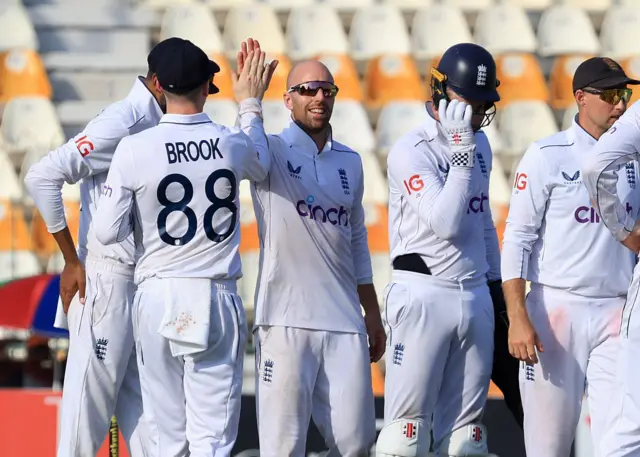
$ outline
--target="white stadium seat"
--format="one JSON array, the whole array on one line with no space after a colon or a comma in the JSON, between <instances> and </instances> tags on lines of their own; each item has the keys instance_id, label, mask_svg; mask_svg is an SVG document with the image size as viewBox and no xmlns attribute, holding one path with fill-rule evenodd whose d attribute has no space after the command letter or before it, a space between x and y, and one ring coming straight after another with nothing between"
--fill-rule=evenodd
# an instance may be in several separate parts
<instances>
[{"instance_id":1,"label":"white stadium seat","mask_svg":"<svg viewBox=\"0 0 640 457\"><path fill-rule=\"evenodd\" d=\"M561 125L561 129L563 130L567 129L571 126L573 121L575 117L578 112L578 108L577 105L572 105L571 107L566 109L563 113Z\"/></svg>"},{"instance_id":2,"label":"white stadium seat","mask_svg":"<svg viewBox=\"0 0 640 457\"><path fill-rule=\"evenodd\" d=\"M103 101L105 106L110 103L120 100L126 97L135 83L138 73L120 72L102 72L52 71L49 76L54 95L56 101L85 100L98 100Z\"/></svg>"},{"instance_id":3,"label":"white stadium seat","mask_svg":"<svg viewBox=\"0 0 640 457\"><path fill-rule=\"evenodd\" d=\"M199 3L192 4L179 4L171 7L166 10L163 16L160 34L160 39L163 40L170 37L178 37L189 40L198 46L208 54L219 53L223 53L223 47L222 38L215 19L211 10L205 4Z\"/></svg>"},{"instance_id":4,"label":"white stadium seat","mask_svg":"<svg viewBox=\"0 0 640 457\"><path fill-rule=\"evenodd\" d=\"M53 104L47 98L25 97L18 97L8 102L5 108L0 128L3 144L3 149L7 152L20 151L24 152L29 149L38 147L47 148L56 148L65 142L65 138Z\"/></svg>"},{"instance_id":5,"label":"white stadium seat","mask_svg":"<svg viewBox=\"0 0 640 457\"><path fill-rule=\"evenodd\" d=\"M174 6L174 5L179 4L195 3L198 0L137 0L138 6L145 7L153 9L162 9Z\"/></svg>"},{"instance_id":6,"label":"white stadium seat","mask_svg":"<svg viewBox=\"0 0 640 457\"><path fill-rule=\"evenodd\" d=\"M602 47L602 54L615 59L622 59L638 55L640 54L640 8L631 8L618 6L608 10L603 21L601 29L600 40Z\"/></svg>"},{"instance_id":7,"label":"white stadium seat","mask_svg":"<svg viewBox=\"0 0 640 457\"><path fill-rule=\"evenodd\" d=\"M445 0L449 5L457 7L466 12L476 12L485 8L490 7L494 0Z\"/></svg>"},{"instance_id":8,"label":"white stadium seat","mask_svg":"<svg viewBox=\"0 0 640 457\"><path fill-rule=\"evenodd\" d=\"M556 5L544 11L538 26L538 52L541 56L546 57L573 54L594 54L598 52L600 46L593 25L585 11L577 7L569 5Z\"/></svg>"},{"instance_id":9,"label":"white stadium seat","mask_svg":"<svg viewBox=\"0 0 640 457\"><path fill-rule=\"evenodd\" d=\"M320 0L321 2L332 6L341 11L354 11L360 8L367 7L375 4L375 0Z\"/></svg>"},{"instance_id":10,"label":"white stadium seat","mask_svg":"<svg viewBox=\"0 0 640 457\"><path fill-rule=\"evenodd\" d=\"M236 60L235 58L242 42L250 37L259 40L262 50L273 55L284 55L285 49L284 36L277 17L274 11L270 6L263 3L235 7L230 10L225 21L223 36L223 40L228 58Z\"/></svg>"},{"instance_id":11,"label":"white stadium seat","mask_svg":"<svg viewBox=\"0 0 640 457\"><path fill-rule=\"evenodd\" d=\"M328 5L320 4L306 7L296 7L291 10L287 23L286 42L288 56L293 60L299 60L312 58L320 54L347 54L349 46L341 21L335 9Z\"/></svg>"},{"instance_id":12,"label":"white stadium seat","mask_svg":"<svg viewBox=\"0 0 640 457\"><path fill-rule=\"evenodd\" d=\"M427 8L422 8L417 11L413 20L411 42L412 40L412 55L418 59L429 59L442 56L447 49L454 44L473 41L468 25L460 9L446 4L439 3Z\"/></svg>"},{"instance_id":13,"label":"white stadium seat","mask_svg":"<svg viewBox=\"0 0 640 457\"><path fill-rule=\"evenodd\" d=\"M20 4L0 5L0 52L16 48L38 50L38 41L35 29L29 17L26 9Z\"/></svg>"},{"instance_id":14,"label":"white stadium seat","mask_svg":"<svg viewBox=\"0 0 640 457\"><path fill-rule=\"evenodd\" d=\"M393 102L386 104L382 109L377 124L376 132L378 153L381 157L386 159L389 151L400 137L417 127L427 119L428 114L426 111L424 103L419 101L403 101L401 102Z\"/></svg>"},{"instance_id":15,"label":"white stadium seat","mask_svg":"<svg viewBox=\"0 0 640 457\"><path fill-rule=\"evenodd\" d=\"M227 126L233 126L236 124L238 113L238 106L234 100L218 100L214 99L207 99L204 107L204 111L215 123Z\"/></svg>"},{"instance_id":16,"label":"white stadium seat","mask_svg":"<svg viewBox=\"0 0 640 457\"><path fill-rule=\"evenodd\" d=\"M557 3L570 5L574 6L579 7L589 12L598 13L604 12L611 7L612 0L557 0Z\"/></svg>"},{"instance_id":17,"label":"white stadium seat","mask_svg":"<svg viewBox=\"0 0 640 457\"><path fill-rule=\"evenodd\" d=\"M14 170L14 167L11 160L7 154L1 151L0 152L0 201L13 200L17 200L22 199L24 194L22 186Z\"/></svg>"},{"instance_id":18,"label":"white stadium seat","mask_svg":"<svg viewBox=\"0 0 640 457\"><path fill-rule=\"evenodd\" d=\"M263 1L271 6L278 11L284 11L289 10L293 8L306 6L310 6L314 5L314 0L261 0Z\"/></svg>"},{"instance_id":19,"label":"white stadium seat","mask_svg":"<svg viewBox=\"0 0 640 457\"><path fill-rule=\"evenodd\" d=\"M494 55L507 52L520 52L531 53L535 52L537 45L533 28L523 8L508 4L498 4L481 11L476 21L475 30L475 39L476 43L486 48Z\"/></svg>"},{"instance_id":20,"label":"white stadium seat","mask_svg":"<svg viewBox=\"0 0 640 457\"><path fill-rule=\"evenodd\" d=\"M521 155L529 147L531 143L551 135L559 131L552 111L547 103L539 101L523 101L521 102L513 102L500 110L498 127L505 142L505 153L509 153L512 155Z\"/></svg>"},{"instance_id":21,"label":"white stadium seat","mask_svg":"<svg viewBox=\"0 0 640 457\"><path fill-rule=\"evenodd\" d=\"M614 4L627 7L640 7L640 0L616 0Z\"/></svg>"},{"instance_id":22,"label":"white stadium seat","mask_svg":"<svg viewBox=\"0 0 640 457\"><path fill-rule=\"evenodd\" d=\"M410 54L410 41L404 19L400 10L392 5L382 4L362 8L357 10L353 18L349 37L350 45L350 53L354 60L361 61L370 59L382 54Z\"/></svg>"},{"instance_id":23,"label":"white stadium seat","mask_svg":"<svg viewBox=\"0 0 640 457\"><path fill-rule=\"evenodd\" d=\"M201 0L215 11L220 10L226 10L242 5L250 5L260 0Z\"/></svg>"},{"instance_id":24,"label":"white stadium seat","mask_svg":"<svg viewBox=\"0 0 640 457\"><path fill-rule=\"evenodd\" d=\"M500 154L504 147L504 142L496 126L495 118L492 123L487 126L483 127L482 130L486 135L491 147L493 154Z\"/></svg>"},{"instance_id":25,"label":"white stadium seat","mask_svg":"<svg viewBox=\"0 0 640 457\"><path fill-rule=\"evenodd\" d=\"M284 104L283 100L264 100L262 103L263 108L264 126L265 132L268 134L278 134L291 123L291 113Z\"/></svg>"},{"instance_id":26,"label":"white stadium seat","mask_svg":"<svg viewBox=\"0 0 640 457\"><path fill-rule=\"evenodd\" d=\"M528 11L537 12L541 11L547 8L553 4L554 0L501 0L501 3L513 5L521 7Z\"/></svg>"},{"instance_id":27,"label":"white stadium seat","mask_svg":"<svg viewBox=\"0 0 640 457\"><path fill-rule=\"evenodd\" d=\"M431 5L436 2L433 0L381 0L381 2L393 5L405 11L410 10L415 10L419 8L423 8Z\"/></svg>"},{"instance_id":28,"label":"white stadium seat","mask_svg":"<svg viewBox=\"0 0 640 457\"><path fill-rule=\"evenodd\" d=\"M351 100L339 100L335 102L331 123L334 138L352 148L363 155L375 153L376 140L365 109L361 103Z\"/></svg>"}]
</instances>

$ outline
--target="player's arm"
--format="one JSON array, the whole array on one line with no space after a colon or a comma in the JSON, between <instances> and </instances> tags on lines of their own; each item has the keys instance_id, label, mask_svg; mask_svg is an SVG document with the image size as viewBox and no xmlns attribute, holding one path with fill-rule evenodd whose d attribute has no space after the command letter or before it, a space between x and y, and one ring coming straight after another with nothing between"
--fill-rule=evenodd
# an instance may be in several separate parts
<instances>
[{"instance_id":1,"label":"player's arm","mask_svg":"<svg viewBox=\"0 0 640 457\"><path fill-rule=\"evenodd\" d=\"M615 238L637 253L640 246L640 234L634 233L635 220L626 211L617 194L617 171L620 166L632 160L637 160L639 156L638 145L640 141L640 128L637 123L637 118L633 118L618 121L603 135L592 149L586 153L582 169L583 175L583 182L588 190L592 203L599 213L604 224L611 232Z\"/></svg>"},{"instance_id":2,"label":"player's arm","mask_svg":"<svg viewBox=\"0 0 640 457\"><path fill-rule=\"evenodd\" d=\"M472 195L471 176L471 168L454 166L452 164L446 180L442 180L434 161L429 160L424 153L415 149L428 147L426 141L416 145L401 140L394 147L389 155L388 166L388 175L402 193L408 203L421 220L441 239L453 239L461 232L462 218L466 215L470 199Z\"/></svg>"},{"instance_id":3,"label":"player's arm","mask_svg":"<svg viewBox=\"0 0 640 457\"><path fill-rule=\"evenodd\" d=\"M510 352L515 358L534 363L538 361L534 348L536 344L539 351L543 350L528 316L525 304L525 291L531 253L534 243L538 240L540 227L543 219L550 192L548 181L549 172L544 156L537 146L533 145L527 150L517 169L504 236L502 247L501 272L508 316L510 324L509 337Z\"/></svg>"},{"instance_id":4,"label":"player's arm","mask_svg":"<svg viewBox=\"0 0 640 457\"><path fill-rule=\"evenodd\" d=\"M363 205L364 187L364 173L360 159L359 178L355 187L354 196L349 222L351 226L351 252L357 284L357 290L361 304L365 313L365 322L369 339L370 356L371 362L376 362L383 356L386 345L386 336L382 322L378 300L373 281L373 273L370 253L368 245L368 236L365 221L365 213Z\"/></svg>"},{"instance_id":5,"label":"player's arm","mask_svg":"<svg viewBox=\"0 0 640 457\"><path fill-rule=\"evenodd\" d=\"M129 138L125 138L118 146L114 155L107 179L103 187L101 196L94 219L94 232L99 242L106 245L121 242L132 233L133 229L130 219L131 211L135 202L135 194L136 186L134 177L136 166L130 144Z\"/></svg>"},{"instance_id":6,"label":"player's arm","mask_svg":"<svg viewBox=\"0 0 640 457\"><path fill-rule=\"evenodd\" d=\"M248 98L239 103L238 127L251 139L251 143L257 153L257 163L250 164L251 168L255 169L258 179L250 178L254 181L259 182L265 179L270 170L271 162L271 154L269 150L268 138L264 130L261 101L256 98Z\"/></svg>"}]
</instances>

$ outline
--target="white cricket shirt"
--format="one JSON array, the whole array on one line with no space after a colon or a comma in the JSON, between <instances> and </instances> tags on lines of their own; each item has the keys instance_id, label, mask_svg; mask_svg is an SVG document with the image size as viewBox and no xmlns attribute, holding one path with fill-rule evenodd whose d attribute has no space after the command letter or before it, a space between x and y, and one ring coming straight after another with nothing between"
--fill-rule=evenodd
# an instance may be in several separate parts
<instances>
[{"instance_id":1,"label":"white cricket shirt","mask_svg":"<svg viewBox=\"0 0 640 457\"><path fill-rule=\"evenodd\" d=\"M423 124L399 139L390 151L387 159L389 191L389 229L391 260L403 254L419 254L434 276L457 281L472 280L485 277L489 280L500 279L500 255L498 242L489 204L489 182L492 164L492 153L486 136L481 130L475 134L476 142L475 163L473 168L450 167L451 151L440 123L429 116Z\"/></svg>"},{"instance_id":2,"label":"white cricket shirt","mask_svg":"<svg viewBox=\"0 0 640 457\"><path fill-rule=\"evenodd\" d=\"M135 247L132 237L124 238L114 245L106 246L99 244L93 234L92 216L96 209L115 149L123 138L155 126L163 114L156 100L139 77L128 96L124 99L109 106L88 123L84 130L59 148L51 152L41 160L30 168L25 178L25 184L47 226L50 233L58 232L67 226L61 192L64 182L71 184L80 182L81 210L78 240L78 256L83 263L86 258L88 249L95 258L107 258L131 265L135 264Z\"/></svg>"},{"instance_id":3,"label":"white cricket shirt","mask_svg":"<svg viewBox=\"0 0 640 457\"><path fill-rule=\"evenodd\" d=\"M116 150L94 222L97 239L104 244L116 243L129 236L133 227L140 254L134 279L138 284L150 277L167 277L229 279L241 278L239 203L239 182L243 179L262 180L266 175L269 164L266 141L256 146L239 128L229 128L213 123L205 113L191 115L165 114L158 126L123 139ZM129 219L130 211L134 219L132 225Z\"/></svg>"},{"instance_id":4,"label":"white cricket shirt","mask_svg":"<svg viewBox=\"0 0 640 457\"><path fill-rule=\"evenodd\" d=\"M350 148L330 138L320 153L311 138L293 122L280 135L268 135L271 169L266 179L252 183L252 194L257 221L261 248L259 281L256 290L256 308L255 325L286 326L327 331L366 333L357 288L358 284L372 284L372 272L362 200L364 191L363 167L360 156ZM243 114L241 120L244 128L251 115Z\"/></svg>"},{"instance_id":5,"label":"white cricket shirt","mask_svg":"<svg viewBox=\"0 0 640 457\"><path fill-rule=\"evenodd\" d=\"M608 298L626 295L636 257L612 236L601 221L597 211L591 204L587 189L582 183L581 165L585 155L597 142L574 120L570 128L532 144L526 152L518 166L514 183L502 249L502 280L522 278L542 285L560 289L591 298ZM618 181L617 193L623 200L627 212L633 216L637 215L640 201L635 191L637 175L636 163L631 162L624 172L624 178Z\"/></svg>"},{"instance_id":6,"label":"white cricket shirt","mask_svg":"<svg viewBox=\"0 0 640 457\"><path fill-rule=\"evenodd\" d=\"M640 104L633 104L613 125L609 130L602 135L597 143L585 156L583 165L584 183L588 190L591 200L600 214L602 221L618 241L622 241L630 234L634 226L636 217L628 212L624 199L624 195L619 194L618 182L630 173L631 168L630 161L640 161ZM636 162L633 167L638 167Z\"/></svg>"}]
</instances>

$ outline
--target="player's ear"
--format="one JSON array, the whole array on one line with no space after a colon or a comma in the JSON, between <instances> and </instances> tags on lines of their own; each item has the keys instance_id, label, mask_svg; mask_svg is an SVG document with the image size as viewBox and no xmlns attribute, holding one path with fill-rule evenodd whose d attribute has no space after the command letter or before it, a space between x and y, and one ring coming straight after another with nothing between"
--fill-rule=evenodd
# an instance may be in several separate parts
<instances>
[{"instance_id":1,"label":"player's ear","mask_svg":"<svg viewBox=\"0 0 640 457\"><path fill-rule=\"evenodd\" d=\"M283 94L283 98L285 106L291 111L293 110L292 98L290 93L287 92Z\"/></svg>"},{"instance_id":2,"label":"player's ear","mask_svg":"<svg viewBox=\"0 0 640 457\"><path fill-rule=\"evenodd\" d=\"M580 106L585 106L586 104L586 99L584 90L578 89L574 94L575 99L579 107Z\"/></svg>"}]
</instances>

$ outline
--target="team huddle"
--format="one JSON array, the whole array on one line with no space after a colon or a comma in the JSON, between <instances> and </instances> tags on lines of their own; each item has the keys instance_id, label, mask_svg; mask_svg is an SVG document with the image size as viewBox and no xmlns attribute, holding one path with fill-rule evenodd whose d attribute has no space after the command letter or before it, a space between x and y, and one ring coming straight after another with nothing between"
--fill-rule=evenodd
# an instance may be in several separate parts
<instances>
[{"instance_id":1,"label":"team huddle","mask_svg":"<svg viewBox=\"0 0 640 457\"><path fill-rule=\"evenodd\" d=\"M633 366L640 353L639 321L632 313L640 286L640 274L633 274L640 245L640 195L636 185L640 155L640 106L636 104L625 114L634 81L611 58L589 58L575 72L573 88L579 111L570 129L533 143L519 163L501 252L489 204L489 187L493 156L483 128L493 120L499 98L495 59L481 46L463 43L451 47L431 72L431 100L425 104L425 122L395 143L387 158L391 281L384 291L382 314L373 281L364 212L365 178L359 153L332 138L330 119L339 90L327 68L316 60L299 62L290 71L282 101L291 112L291 123L278 135L265 134L261 101L279 62L268 63L259 43L249 38L239 49L232 87L240 109L235 127L215 124L202 110L208 97L218 92L214 82L220 67L189 41L173 37L159 43L148 55L148 74L137 79L128 97L103 109L78 135L31 167L24 181L64 257L56 326L69 328L70 344L63 394L58 457L95 457L115 415L132 457L230 457L238 433L244 357L249 331L236 284L241 277L239 185L249 180L260 245L259 275L255 293L256 397L260 451L263 457L304 457L308 424L312 419L325 439L329 457L365 457L374 445L377 457L489 456L486 427L481 423L491 379L502 390L507 405L524 432L528 457L566 457L570 454L584 394L588 397L596 457L640 456L640 391ZM77 248L67 227L61 194L63 183L80 183L82 209ZM377 437L370 365L386 355L384 426Z\"/></svg>"}]
</instances>

